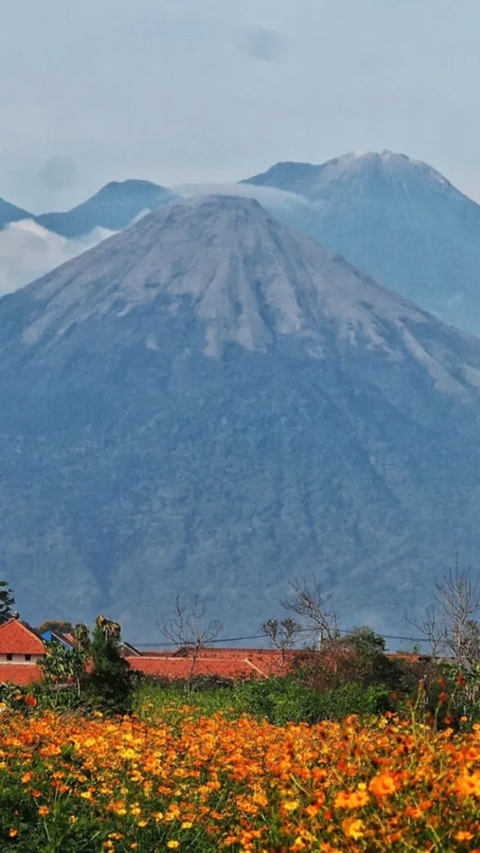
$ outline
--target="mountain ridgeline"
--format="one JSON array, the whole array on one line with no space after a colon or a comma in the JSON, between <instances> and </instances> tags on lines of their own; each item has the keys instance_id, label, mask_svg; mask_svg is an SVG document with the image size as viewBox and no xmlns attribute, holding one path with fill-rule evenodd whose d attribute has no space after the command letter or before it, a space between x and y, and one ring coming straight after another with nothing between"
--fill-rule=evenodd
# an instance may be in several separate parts
<instances>
[{"instance_id":1,"label":"mountain ridgeline","mask_svg":"<svg viewBox=\"0 0 480 853\"><path fill-rule=\"evenodd\" d=\"M27 211L12 204L0 197L0 231L11 224L22 220L35 218L29 213Z\"/></svg>"},{"instance_id":2,"label":"mountain ridgeline","mask_svg":"<svg viewBox=\"0 0 480 853\"><path fill-rule=\"evenodd\" d=\"M263 173L242 181L234 187L223 187L220 192L254 197L283 224L296 229L343 256L356 267L449 323L480 337L480 206L457 189L434 168L403 155L384 151L360 155L348 154L319 165L290 162L278 163ZM174 191L148 181L131 179L107 184L92 197L68 211L35 216L0 199L0 229L20 219L30 219L67 239L80 239L100 228L120 232L147 213L180 198ZM200 184L179 189L180 195L204 195L211 191Z\"/></svg>"},{"instance_id":3,"label":"mountain ridgeline","mask_svg":"<svg viewBox=\"0 0 480 853\"><path fill-rule=\"evenodd\" d=\"M177 198L176 194L170 190L145 180L128 180L121 182L111 182L89 199L68 211L56 213L41 214L36 220L45 228L68 238L76 238L88 234L99 227L113 231L124 230L138 217L152 210L159 208Z\"/></svg>"},{"instance_id":4,"label":"mountain ridgeline","mask_svg":"<svg viewBox=\"0 0 480 853\"><path fill-rule=\"evenodd\" d=\"M299 220L297 227L343 256L363 271L441 317L445 321L480 336L480 206L457 189L434 168L405 156L386 151L358 156L350 154L319 165L286 162L277 164L264 173L248 179L244 183L296 193L310 201L310 215Z\"/></svg>"},{"instance_id":5,"label":"mountain ridgeline","mask_svg":"<svg viewBox=\"0 0 480 853\"><path fill-rule=\"evenodd\" d=\"M276 613L290 578L316 575L338 600L345 624L368 622L379 630L403 625L404 613L424 606L435 575L450 568L456 552L468 561L479 549L478 490L480 391L480 342L448 326L363 275L331 251L279 223L252 199L212 196L171 203L23 289L0 299L0 457L0 527L3 571L16 590L18 603L33 622L46 614L88 620L97 612L111 612L134 641L162 639L157 626L178 593L198 592L212 616L221 618L232 632L255 633L261 621Z\"/></svg>"}]
</instances>

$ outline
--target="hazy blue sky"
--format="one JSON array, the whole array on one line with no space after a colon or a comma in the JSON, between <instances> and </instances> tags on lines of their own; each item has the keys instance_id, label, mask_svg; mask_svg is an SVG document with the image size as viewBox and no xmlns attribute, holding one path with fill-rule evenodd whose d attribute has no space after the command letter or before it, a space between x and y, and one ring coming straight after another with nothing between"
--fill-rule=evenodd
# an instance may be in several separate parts
<instances>
[{"instance_id":1,"label":"hazy blue sky","mask_svg":"<svg viewBox=\"0 0 480 853\"><path fill-rule=\"evenodd\" d=\"M480 199L479 0L187 0L0 0L0 196L33 210L63 208L84 198L109 180L129 177L148 178L166 184L239 179L264 169L280 159L320 162L343 152L392 149L429 162L465 191Z\"/></svg>"}]
</instances>

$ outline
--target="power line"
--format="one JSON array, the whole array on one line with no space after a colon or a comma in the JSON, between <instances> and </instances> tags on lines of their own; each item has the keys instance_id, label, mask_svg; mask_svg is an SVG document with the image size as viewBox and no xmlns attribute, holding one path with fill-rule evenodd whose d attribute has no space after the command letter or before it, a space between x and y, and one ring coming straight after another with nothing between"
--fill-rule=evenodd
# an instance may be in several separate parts
<instances>
[{"instance_id":1,"label":"power line","mask_svg":"<svg viewBox=\"0 0 480 853\"><path fill-rule=\"evenodd\" d=\"M259 634L237 637L213 639L208 645L221 644L221 643L238 642L257 639L266 639L266 633ZM416 643L424 642L429 642L428 638L414 637L410 637L394 635L376 634L387 640L397 640ZM132 641L132 645L142 648L159 648L158 643L144 643ZM167 642L162 644L162 648L170 647L177 648L179 644L172 642ZM304 627L299 629L299 633L313 633L315 629ZM340 634L348 635L352 633L352 629L338 629Z\"/></svg>"}]
</instances>

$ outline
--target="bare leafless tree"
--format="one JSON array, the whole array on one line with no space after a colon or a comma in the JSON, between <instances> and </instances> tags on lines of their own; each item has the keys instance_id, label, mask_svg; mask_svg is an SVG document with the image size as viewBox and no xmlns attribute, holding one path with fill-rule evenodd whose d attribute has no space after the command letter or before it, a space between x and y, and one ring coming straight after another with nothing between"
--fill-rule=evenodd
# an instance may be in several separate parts
<instances>
[{"instance_id":1,"label":"bare leafless tree","mask_svg":"<svg viewBox=\"0 0 480 853\"><path fill-rule=\"evenodd\" d=\"M480 660L480 624L478 620L480 613L480 577L473 578L470 569L460 570L457 563L455 569L435 583L435 592L433 604L426 608L424 619L420 622L409 620L429 643L432 656L453 657L456 663L464 667L471 667Z\"/></svg>"},{"instance_id":2,"label":"bare leafless tree","mask_svg":"<svg viewBox=\"0 0 480 853\"><path fill-rule=\"evenodd\" d=\"M280 651L282 660L282 667L285 671L286 656L286 652L293 648L298 637L302 630L302 628L298 622L292 618L288 617L281 620L275 619L270 619L261 625L261 630L268 639L271 647Z\"/></svg>"},{"instance_id":3,"label":"bare leafless tree","mask_svg":"<svg viewBox=\"0 0 480 853\"><path fill-rule=\"evenodd\" d=\"M339 639L338 615L332 605L330 595L325 595L320 584L315 578L310 584L306 581L294 580L290 582L290 592L281 602L284 609L299 616L304 622L303 628L314 642L316 648L321 648L326 642L331 643Z\"/></svg>"},{"instance_id":4,"label":"bare leafless tree","mask_svg":"<svg viewBox=\"0 0 480 853\"><path fill-rule=\"evenodd\" d=\"M161 630L166 639L177 646L177 651L181 650L191 659L191 664L186 687L191 688L197 662L201 650L216 640L223 629L222 623L217 620L205 620L205 605L199 601L199 597L195 594L190 597L187 602L182 602L181 597L177 596L172 615L164 620Z\"/></svg>"},{"instance_id":5,"label":"bare leafless tree","mask_svg":"<svg viewBox=\"0 0 480 853\"><path fill-rule=\"evenodd\" d=\"M407 620L411 625L417 629L421 636L428 644L429 653L433 659L437 658L444 654L444 628L439 617L438 608L435 603L427 606L423 618L419 621L414 620L407 616Z\"/></svg>"},{"instance_id":6,"label":"bare leafless tree","mask_svg":"<svg viewBox=\"0 0 480 853\"><path fill-rule=\"evenodd\" d=\"M480 659L479 625L477 617L480 613L480 577L473 578L469 570L459 570L457 563L455 570L436 583L436 589L435 600L441 616L444 642L446 648L461 666L470 666Z\"/></svg>"}]
</instances>

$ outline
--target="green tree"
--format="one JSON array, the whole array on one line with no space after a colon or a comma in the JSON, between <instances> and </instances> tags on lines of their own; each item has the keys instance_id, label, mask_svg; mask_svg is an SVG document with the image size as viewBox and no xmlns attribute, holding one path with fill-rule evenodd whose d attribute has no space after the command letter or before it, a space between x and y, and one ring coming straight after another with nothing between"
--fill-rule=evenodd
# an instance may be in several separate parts
<instances>
[{"instance_id":1,"label":"green tree","mask_svg":"<svg viewBox=\"0 0 480 853\"><path fill-rule=\"evenodd\" d=\"M0 581L0 625L12 617L12 609L15 603L13 593L6 581Z\"/></svg>"},{"instance_id":2,"label":"green tree","mask_svg":"<svg viewBox=\"0 0 480 853\"><path fill-rule=\"evenodd\" d=\"M353 654L347 657L345 661L345 673L348 679L365 687L382 685L393 690L398 689L402 683L403 673L403 668L398 662L387 657L386 652L386 643L385 639L368 626L361 626L352 629L343 639L345 645Z\"/></svg>"},{"instance_id":3,"label":"green tree","mask_svg":"<svg viewBox=\"0 0 480 853\"><path fill-rule=\"evenodd\" d=\"M361 655L370 655L383 654L386 650L386 642L384 638L368 626L360 626L352 629L343 639L344 643Z\"/></svg>"},{"instance_id":4,"label":"green tree","mask_svg":"<svg viewBox=\"0 0 480 853\"><path fill-rule=\"evenodd\" d=\"M85 653L80 647L76 646L72 649L66 648L62 643L55 641L45 643L46 653L39 663L43 671L45 685L54 699L54 705L59 704L61 693L74 687L79 697L81 692L81 684L86 672L87 657Z\"/></svg>"},{"instance_id":5,"label":"green tree","mask_svg":"<svg viewBox=\"0 0 480 853\"><path fill-rule=\"evenodd\" d=\"M127 714L131 707L131 697L133 685L133 676L128 663L120 654L119 645L121 638L120 626L103 616L98 616L89 646L90 670L86 674L84 679L86 696L96 707L106 712Z\"/></svg>"},{"instance_id":6,"label":"green tree","mask_svg":"<svg viewBox=\"0 0 480 853\"><path fill-rule=\"evenodd\" d=\"M52 632L69 633L73 633L73 627L72 623L68 621L64 621L60 620L50 619L43 622L38 626L37 631L41 634L51 631Z\"/></svg>"}]
</instances>

